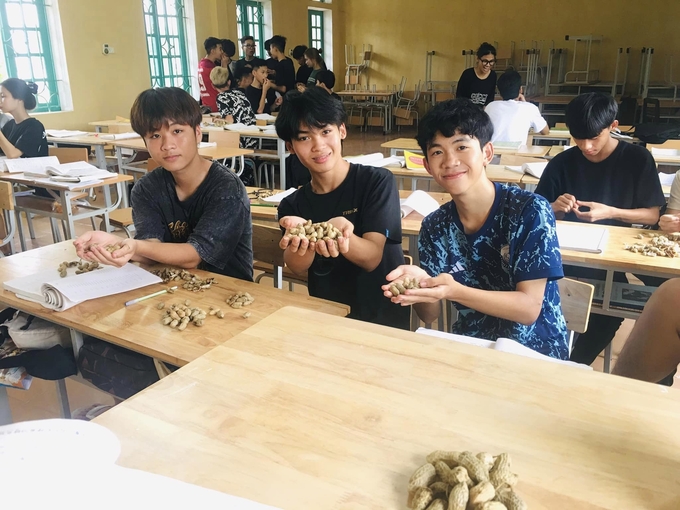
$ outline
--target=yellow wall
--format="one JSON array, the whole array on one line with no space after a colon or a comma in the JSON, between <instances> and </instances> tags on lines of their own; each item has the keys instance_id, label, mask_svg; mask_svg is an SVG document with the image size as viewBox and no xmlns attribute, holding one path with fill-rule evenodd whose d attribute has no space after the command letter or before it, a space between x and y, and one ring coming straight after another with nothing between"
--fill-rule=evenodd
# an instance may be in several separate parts
<instances>
[{"instance_id":1,"label":"yellow wall","mask_svg":"<svg viewBox=\"0 0 680 510\"><path fill-rule=\"evenodd\" d=\"M141 0L58 0L70 84L74 109L70 112L37 115L47 128L88 129L87 122L108 119L117 115L128 116L131 105L137 95L150 86L150 79L144 30ZM343 0L335 0L333 4L321 4L307 0L270 0L274 33L288 36L288 50L299 44L307 44L307 10L309 6L327 8L333 10L334 44L341 49L344 38L344 22L339 7ZM236 41L236 0L193 0L198 59L204 57L203 40L209 36L228 38ZM114 47L115 54L103 55L101 49L104 42ZM344 71L344 60L336 58L336 68Z\"/></svg>"},{"instance_id":2,"label":"yellow wall","mask_svg":"<svg viewBox=\"0 0 680 510\"><path fill-rule=\"evenodd\" d=\"M644 46L655 47L654 79L663 78L663 63L666 56L674 52L680 61L680 38L677 34L677 21L680 17L680 2L663 0L622 0L613 4L590 0L549 1L541 0L499 0L483 5L477 2L433 0L345 0L347 43L359 46L363 43L373 44L373 60L368 76L370 82L380 86L398 84L402 75L407 77L410 90L418 80L425 80L426 52L434 50L436 54L433 60L433 80L456 81L464 68L463 49L476 48L483 41L498 41L500 46L509 46L510 41L535 40L555 41L557 47L565 47L564 35L604 35L602 70L605 79L613 79L615 48L631 46L634 50L630 62L628 83L637 84L640 62L640 49ZM680 62L676 66L678 73L676 81L680 81Z\"/></svg>"}]
</instances>

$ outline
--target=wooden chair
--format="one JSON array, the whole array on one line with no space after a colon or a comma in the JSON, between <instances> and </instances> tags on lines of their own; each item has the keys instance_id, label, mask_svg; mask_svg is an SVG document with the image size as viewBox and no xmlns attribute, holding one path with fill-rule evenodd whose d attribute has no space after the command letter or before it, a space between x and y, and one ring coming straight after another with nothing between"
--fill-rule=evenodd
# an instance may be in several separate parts
<instances>
[{"instance_id":1,"label":"wooden chair","mask_svg":"<svg viewBox=\"0 0 680 510\"><path fill-rule=\"evenodd\" d=\"M208 142L214 142L219 146L234 148L240 148L240 137L239 133L224 130L222 131L211 131L208 132ZM240 176L244 169L245 163L245 159L243 155L238 157L239 162L238 171L236 164L237 157L232 157L230 166L226 164L226 159L221 162L228 166L236 175Z\"/></svg>"},{"instance_id":2,"label":"wooden chair","mask_svg":"<svg viewBox=\"0 0 680 510\"><path fill-rule=\"evenodd\" d=\"M584 333L587 329L594 289L593 285L580 281L567 278L563 278L558 281L562 309L566 322L569 333L569 353L572 349L574 333Z\"/></svg>"},{"instance_id":3,"label":"wooden chair","mask_svg":"<svg viewBox=\"0 0 680 510\"><path fill-rule=\"evenodd\" d=\"M272 277L275 288L282 289L284 280L289 282L291 290L294 283L306 285L307 281L305 277L298 276L285 266L284 257L284 253L279 246L279 242L281 238L281 230L277 227L253 223L253 230L252 241L254 264L254 270L264 272L256 278L254 282L259 283L263 277Z\"/></svg>"},{"instance_id":4,"label":"wooden chair","mask_svg":"<svg viewBox=\"0 0 680 510\"><path fill-rule=\"evenodd\" d=\"M13 187L11 183L3 181L0 181L0 209L2 212L4 221L0 225L1 232L0 233L3 237L0 241L0 247L10 244L12 240L16 230L16 222L14 212L14 206ZM0 251L0 258L5 255ZM10 253L13 252L10 245Z\"/></svg>"}]
</instances>

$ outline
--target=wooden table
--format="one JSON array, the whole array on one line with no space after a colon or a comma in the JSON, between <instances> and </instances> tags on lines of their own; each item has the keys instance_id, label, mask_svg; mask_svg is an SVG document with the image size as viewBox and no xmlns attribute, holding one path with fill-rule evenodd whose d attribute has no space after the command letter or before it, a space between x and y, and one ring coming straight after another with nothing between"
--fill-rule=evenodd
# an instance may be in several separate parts
<instances>
[{"instance_id":1,"label":"wooden table","mask_svg":"<svg viewBox=\"0 0 680 510\"><path fill-rule=\"evenodd\" d=\"M138 152L149 152L143 139L139 138L134 139L116 140L108 141L114 146L118 163L119 172L123 174L127 174L127 172L146 173L146 161L133 163L135 157ZM244 155L252 154L253 150L228 147L218 145L198 149L198 153L201 157L212 160L221 160ZM129 198L126 192L123 198L123 207L129 207ZM124 150L134 151L131 157L125 158L123 154Z\"/></svg>"},{"instance_id":2,"label":"wooden table","mask_svg":"<svg viewBox=\"0 0 680 510\"><path fill-rule=\"evenodd\" d=\"M384 109L384 134L392 132L393 122L393 99L397 93L396 91L383 90L379 91L344 90L337 93L345 103L363 105L380 109ZM364 98L354 101L352 101L353 98Z\"/></svg>"},{"instance_id":3,"label":"wooden table","mask_svg":"<svg viewBox=\"0 0 680 510\"><path fill-rule=\"evenodd\" d=\"M116 295L88 301L62 312L55 312L35 303L17 298L15 294L5 290L0 290L0 303L13 307L70 329L76 353L82 343L83 333L175 365L185 365L233 337L282 307L291 305L315 310L321 313L343 316L349 314L349 307L342 304L199 270L190 270L194 275L215 277L217 283L204 293L193 293L180 287L174 294L156 297L128 307L123 306L125 302L167 288L169 284L159 284ZM0 280L5 281L36 273L49 268L56 268L63 261L78 260L72 242L65 241L0 259ZM180 303L186 299L206 310L211 306L219 307L226 313L223 320L210 316L203 328L190 326L183 333L161 324L162 312L155 308L159 302ZM237 292L249 292L256 301L246 309L233 309L226 305L226 299ZM2 416L2 392L0 387L0 424ZM247 319L242 316L246 310L252 314Z\"/></svg>"},{"instance_id":4,"label":"wooden table","mask_svg":"<svg viewBox=\"0 0 680 510\"><path fill-rule=\"evenodd\" d=\"M79 146L86 145L94 148L97 167L105 170L107 169L105 153L105 147L111 141L99 138L97 133L89 133L85 135L66 137L57 137L47 136L47 140L56 147L67 146Z\"/></svg>"},{"instance_id":5,"label":"wooden table","mask_svg":"<svg viewBox=\"0 0 680 510\"><path fill-rule=\"evenodd\" d=\"M486 170L487 175L491 181L516 184L523 184L523 174L506 169L504 165L487 165ZM397 177L411 180L411 190L417 190L417 180L433 180L433 177L424 169L408 169L403 167L390 165L385 167Z\"/></svg>"},{"instance_id":6,"label":"wooden table","mask_svg":"<svg viewBox=\"0 0 680 510\"><path fill-rule=\"evenodd\" d=\"M35 178L26 177L22 174L10 174L4 173L0 175L0 179L15 184L22 184L32 186L38 186L58 193L59 198L53 201L60 203L61 211L57 211L52 207L46 207L45 198L39 197L22 197L18 203L16 194L14 195L15 209L31 214L53 218L64 222L66 238L72 240L75 236L75 220L86 219L101 215L108 232L110 228L109 214L121 204L122 197L127 194L124 183L132 180L132 176L120 175L99 181L84 184L69 190L61 187L56 183L37 182ZM103 189L104 201L104 207L79 206L75 213L72 207L72 200L84 191L88 191L95 187ZM18 222L22 251L26 250L21 223ZM116 186L117 198L113 203L110 186ZM53 235L57 238L55 231L53 225Z\"/></svg>"},{"instance_id":7,"label":"wooden table","mask_svg":"<svg viewBox=\"0 0 680 510\"><path fill-rule=\"evenodd\" d=\"M578 509L674 509L680 507L676 473L680 462L680 392L674 389L532 359L394 329L285 307L216 349L93 420L113 431L123 444L119 465L157 473L285 509L405 509L407 480L429 452L439 449L508 452L520 481L516 488L531 510ZM324 324L317 328L299 327L303 324Z\"/></svg>"},{"instance_id":8,"label":"wooden table","mask_svg":"<svg viewBox=\"0 0 680 510\"><path fill-rule=\"evenodd\" d=\"M130 131L132 131L131 124L129 121L122 121L117 119L115 120L109 120L97 121L89 122L88 125L93 126L96 132L98 133L103 131L103 128L108 128L113 127Z\"/></svg>"},{"instance_id":9,"label":"wooden table","mask_svg":"<svg viewBox=\"0 0 680 510\"><path fill-rule=\"evenodd\" d=\"M550 146L520 146L518 149L512 148L494 147L494 154L499 155L505 154L522 156L537 157L537 158L544 157L550 152ZM398 138L381 144L382 148L390 149L390 156L396 156L398 152L406 150L418 152L422 152L417 142L414 138Z\"/></svg>"}]
</instances>

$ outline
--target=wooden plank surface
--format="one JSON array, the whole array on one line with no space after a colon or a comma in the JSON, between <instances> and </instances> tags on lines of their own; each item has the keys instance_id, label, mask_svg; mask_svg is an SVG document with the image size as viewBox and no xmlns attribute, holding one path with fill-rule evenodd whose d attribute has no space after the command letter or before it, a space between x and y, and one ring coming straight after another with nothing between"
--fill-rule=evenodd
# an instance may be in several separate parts
<instances>
[{"instance_id":1,"label":"wooden plank surface","mask_svg":"<svg viewBox=\"0 0 680 510\"><path fill-rule=\"evenodd\" d=\"M123 306L125 302L167 288L167 284L157 284L126 293L88 301L63 312L55 312L47 309L38 304L19 299L13 293L3 290L0 294L0 302L57 323L176 365L184 365L231 338L280 308L292 305L317 310L324 313L345 316L349 311L347 306L301 294L273 288L266 279L261 285L199 270L190 270L195 274L205 277L214 276L218 283L203 293L195 293L179 288L175 294L156 297L128 307ZM4 281L36 273L53 267L57 276L57 266L63 261L77 260L74 247L69 240L0 259L0 279ZM161 302L178 303L190 299L193 305L208 310L210 306L220 307L225 313L225 318L208 317L203 328L189 326L183 333L161 324L162 312L155 307ZM226 305L226 299L234 293L248 291L256 301L246 309L233 309ZM241 316L248 310L252 315L246 319Z\"/></svg>"},{"instance_id":2,"label":"wooden plank surface","mask_svg":"<svg viewBox=\"0 0 680 510\"><path fill-rule=\"evenodd\" d=\"M680 393L675 389L521 357L418 334L285 307L202 357L94 420L117 434L123 446L119 464L164 475L286 509L405 509L407 480L429 452L439 449L508 452L520 481L516 488L531 510L577 509L680 509L677 474L680 463Z\"/></svg>"},{"instance_id":3,"label":"wooden plank surface","mask_svg":"<svg viewBox=\"0 0 680 510\"><path fill-rule=\"evenodd\" d=\"M198 148L198 152L201 157L213 160L218 160L245 155L252 154L254 150L220 146L211 146L211 147ZM140 138L134 139L108 141L114 146L122 148L148 152L144 141Z\"/></svg>"},{"instance_id":4,"label":"wooden plank surface","mask_svg":"<svg viewBox=\"0 0 680 510\"><path fill-rule=\"evenodd\" d=\"M494 147L494 154L506 154L523 155L535 157L545 157L550 151L551 146L521 146L517 149L514 149L498 147ZM386 149L391 149L415 151L421 152L421 150L416 140L412 138L398 138L393 140L388 141L381 144L380 147Z\"/></svg>"}]
</instances>

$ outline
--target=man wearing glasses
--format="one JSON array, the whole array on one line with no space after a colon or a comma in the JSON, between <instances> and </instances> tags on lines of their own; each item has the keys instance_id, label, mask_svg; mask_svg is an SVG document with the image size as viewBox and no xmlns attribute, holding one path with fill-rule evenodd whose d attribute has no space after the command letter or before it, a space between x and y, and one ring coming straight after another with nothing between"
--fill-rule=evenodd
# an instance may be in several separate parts
<instances>
[{"instance_id":1,"label":"man wearing glasses","mask_svg":"<svg viewBox=\"0 0 680 510\"><path fill-rule=\"evenodd\" d=\"M246 35L240 39L242 52L240 53L244 56L240 59L232 62L230 66L233 75L237 75L237 71L245 67L254 60L255 56L256 48L254 37Z\"/></svg>"},{"instance_id":2,"label":"man wearing glasses","mask_svg":"<svg viewBox=\"0 0 680 510\"><path fill-rule=\"evenodd\" d=\"M469 98L474 103L484 107L494 100L497 77L493 67L496 62L496 50L494 46L484 41L480 46L476 53L477 57L477 62L475 66L464 71L459 79L456 91L456 98Z\"/></svg>"}]
</instances>

